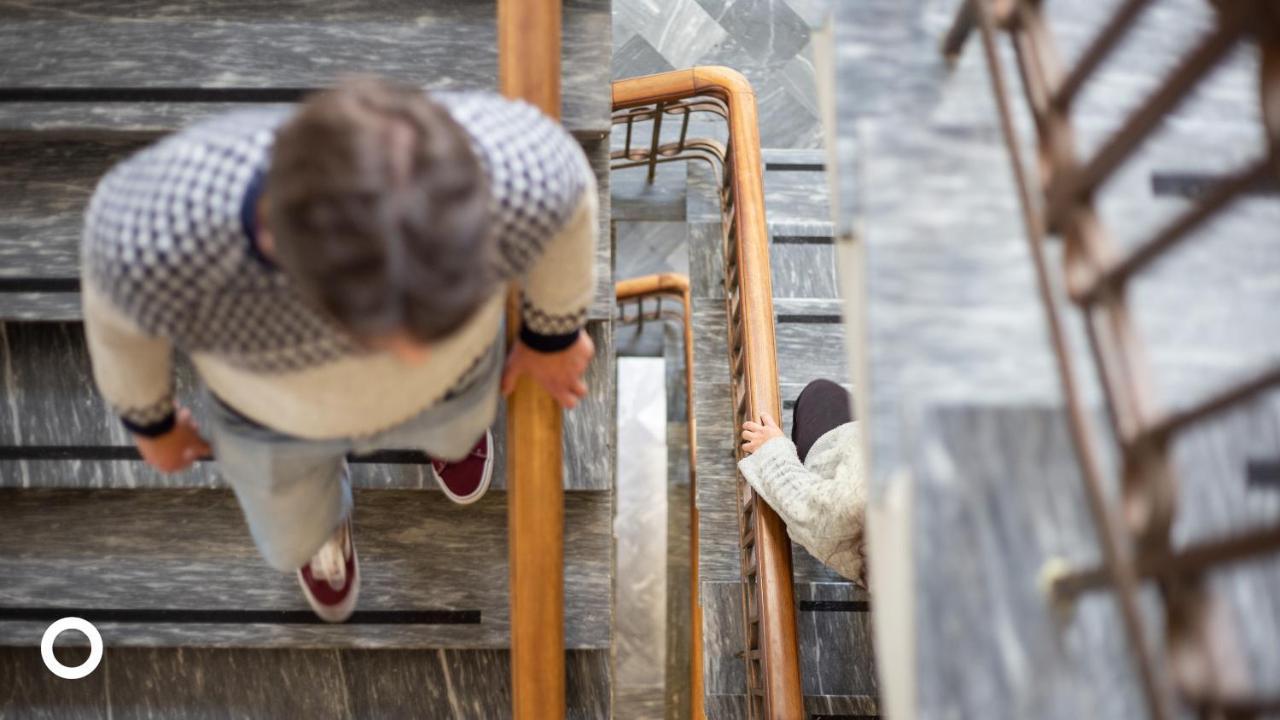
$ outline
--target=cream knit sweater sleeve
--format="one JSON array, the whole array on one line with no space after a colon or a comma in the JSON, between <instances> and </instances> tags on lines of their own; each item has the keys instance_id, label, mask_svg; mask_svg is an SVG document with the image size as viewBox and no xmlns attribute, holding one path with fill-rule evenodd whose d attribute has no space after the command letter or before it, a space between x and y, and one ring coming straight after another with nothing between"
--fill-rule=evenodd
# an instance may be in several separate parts
<instances>
[{"instance_id":1,"label":"cream knit sweater sleeve","mask_svg":"<svg viewBox=\"0 0 1280 720\"><path fill-rule=\"evenodd\" d=\"M174 425L174 404L172 358L173 348L170 341L147 333L107 298L86 278L82 285L83 323L95 380L105 399L133 434L155 436L168 432Z\"/></svg>"},{"instance_id":2,"label":"cream knit sweater sleeve","mask_svg":"<svg viewBox=\"0 0 1280 720\"><path fill-rule=\"evenodd\" d=\"M810 450L805 463L800 463L795 445L787 437L776 437L739 462L740 471L758 494L776 511L787 526L790 537L809 551L814 557L846 577L865 586L863 540L866 491L856 420L840 426L820 437Z\"/></svg>"},{"instance_id":3,"label":"cream knit sweater sleeve","mask_svg":"<svg viewBox=\"0 0 1280 720\"><path fill-rule=\"evenodd\" d=\"M597 242L597 194L594 178L587 176L587 182L576 209L565 224L547 243L522 280L522 339L533 349L548 352L561 350L573 343L584 324L595 286L595 253Z\"/></svg>"}]
</instances>

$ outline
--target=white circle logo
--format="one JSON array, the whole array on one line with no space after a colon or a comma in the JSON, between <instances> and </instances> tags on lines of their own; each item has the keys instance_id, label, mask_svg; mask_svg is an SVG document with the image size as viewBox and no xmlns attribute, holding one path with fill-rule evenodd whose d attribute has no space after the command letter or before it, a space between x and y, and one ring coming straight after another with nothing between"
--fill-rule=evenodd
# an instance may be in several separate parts
<instances>
[{"instance_id":1,"label":"white circle logo","mask_svg":"<svg viewBox=\"0 0 1280 720\"><path fill-rule=\"evenodd\" d=\"M96 627L84 619L75 617L66 617L58 620L48 627L41 640L41 654L46 667L58 677L71 680L85 677L92 673L100 663L103 653L102 637ZM79 631L90 640L90 655L84 663L75 667L64 666L54 655L53 646L57 637L67 630Z\"/></svg>"}]
</instances>

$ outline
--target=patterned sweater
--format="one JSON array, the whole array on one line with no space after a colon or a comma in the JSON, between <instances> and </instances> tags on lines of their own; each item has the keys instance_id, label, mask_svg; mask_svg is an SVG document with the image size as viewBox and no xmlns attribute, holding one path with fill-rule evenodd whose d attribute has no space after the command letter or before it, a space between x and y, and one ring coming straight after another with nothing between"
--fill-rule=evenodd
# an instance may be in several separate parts
<instances>
[{"instance_id":1,"label":"patterned sweater","mask_svg":"<svg viewBox=\"0 0 1280 720\"><path fill-rule=\"evenodd\" d=\"M506 288L499 291L458 332L433 344L426 362L409 368L387 353L363 349L302 299L287 276L256 248L256 212L276 130L290 115L289 109L248 109L206 120L146 148L113 168L98 185L88 208L82 246L82 280L85 326L96 382L131 432L153 436L167 432L174 424L172 354L175 348L187 353L211 391L248 418L284 433L314 439L369 435L406 420L469 381L468 373L500 337ZM480 92L439 92L432 95L464 128L489 182L498 276L521 283L524 294L522 340L535 350L556 351L571 345L583 323L594 286L596 190L592 171L577 142L555 122L527 104Z\"/></svg>"}]
</instances>

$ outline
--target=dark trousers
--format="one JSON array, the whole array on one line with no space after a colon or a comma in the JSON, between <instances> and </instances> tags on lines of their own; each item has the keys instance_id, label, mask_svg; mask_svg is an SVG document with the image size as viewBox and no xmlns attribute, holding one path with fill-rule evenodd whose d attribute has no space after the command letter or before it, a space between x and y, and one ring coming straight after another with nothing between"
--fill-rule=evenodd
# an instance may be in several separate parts
<instances>
[{"instance_id":1,"label":"dark trousers","mask_svg":"<svg viewBox=\"0 0 1280 720\"><path fill-rule=\"evenodd\" d=\"M793 413L792 436L800 461L804 462L814 443L823 435L841 425L853 420L852 397L843 387L829 380L819 379L808 384L802 391L796 401Z\"/></svg>"}]
</instances>

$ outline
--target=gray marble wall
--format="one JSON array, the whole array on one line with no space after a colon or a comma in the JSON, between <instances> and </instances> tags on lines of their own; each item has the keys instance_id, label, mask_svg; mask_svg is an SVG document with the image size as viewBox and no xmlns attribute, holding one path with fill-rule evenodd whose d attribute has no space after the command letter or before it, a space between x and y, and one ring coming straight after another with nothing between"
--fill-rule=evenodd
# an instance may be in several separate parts
<instances>
[{"instance_id":1,"label":"gray marble wall","mask_svg":"<svg viewBox=\"0 0 1280 720\"><path fill-rule=\"evenodd\" d=\"M816 98L811 32L824 23L831 0L615 0L613 24L614 51L612 76L616 79L702 65L725 65L741 71L753 83L759 105L762 145L771 148L819 147L821 135Z\"/></svg>"},{"instance_id":2,"label":"gray marble wall","mask_svg":"<svg viewBox=\"0 0 1280 720\"><path fill-rule=\"evenodd\" d=\"M619 693L619 707L627 705L626 717L639 717L655 701L659 712L662 707L666 655L667 573L667 474L665 364L661 358L624 358L619 361L617 471L614 530L616 540L615 619L615 685Z\"/></svg>"},{"instance_id":3,"label":"gray marble wall","mask_svg":"<svg viewBox=\"0 0 1280 720\"><path fill-rule=\"evenodd\" d=\"M870 407L871 470L877 500L908 484L915 501L904 517L914 545L901 560L911 566L914 694L918 716L1059 717L1129 718L1145 713L1112 597L1090 597L1064 622L1053 616L1036 582L1050 558L1083 564L1098 559L1096 537L1065 428L1060 389L981 48L974 37L954 70L946 67L936 48L957 4L945 0L870 1L837 5L836 41L840 230L856 230L866 252L866 285L858 290L867 321L869 375L859 379ZM1273 239L1280 208L1273 194L1248 198L1130 289L1135 321L1148 349L1155 394L1163 407L1181 407L1279 359L1280 256ZM1189 206L1189 198L1159 190L1155 177L1168 173L1217 176L1263 151L1257 122L1256 53L1242 48L1214 73L1208 86L1175 112L1098 196L1104 222L1120 247L1131 245ZM1274 498L1247 483L1247 463L1280 456L1272 399L1242 410L1181 441L1175 451L1183 485L1178 541L1278 521ZM1177 53L1207 27L1211 6L1191 0L1158 3L1075 108L1080 156L1092 154L1170 67ZM1274 691L1277 627L1275 560L1214 574L1213 582L1228 607L1254 681ZM1116 1L1045 4L1065 55L1075 57ZM1087 400L1100 414L1095 426L1103 449L1111 448L1079 318L1073 311L1064 318ZM1008 82L1016 99L1023 96L1007 45L1002 44ZM1146 597L1153 637L1161 636L1155 597ZM1024 142L1031 134L1022 102L1015 108ZM1048 258L1055 273L1059 262L1056 244ZM882 648L901 638L880 637Z\"/></svg>"}]
</instances>

